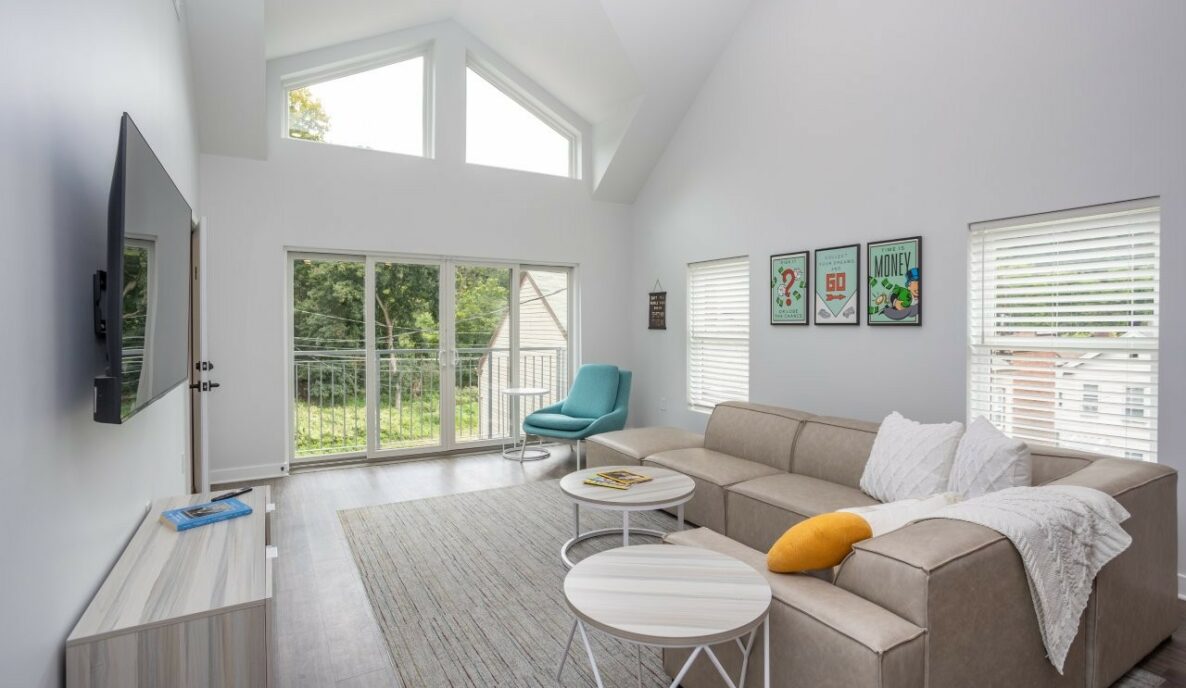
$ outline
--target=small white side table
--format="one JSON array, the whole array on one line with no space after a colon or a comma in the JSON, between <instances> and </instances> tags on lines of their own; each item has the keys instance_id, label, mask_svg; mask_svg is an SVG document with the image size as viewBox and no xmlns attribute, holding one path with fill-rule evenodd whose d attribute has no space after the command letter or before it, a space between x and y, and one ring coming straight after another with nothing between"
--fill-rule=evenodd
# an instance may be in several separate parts
<instances>
[{"instance_id":1,"label":"small white side table","mask_svg":"<svg viewBox=\"0 0 1186 688\"><path fill-rule=\"evenodd\" d=\"M677 688L699 655L707 655L728 688L744 688L752 652L761 629L763 652L762 680L765 688L770 686L769 620L772 592L765 578L748 565L736 559L708 549L665 544L624 547L601 552L579 562L565 577L564 591L568 607L575 617L557 674L559 682L575 636L579 632L598 688L604 687L586 628L590 627L639 646L693 649L690 655L670 685ZM740 676L736 681L728 674L711 646L733 640L743 656ZM641 655L639 651L639 686L641 682Z\"/></svg>"},{"instance_id":2,"label":"small white side table","mask_svg":"<svg viewBox=\"0 0 1186 688\"><path fill-rule=\"evenodd\" d=\"M677 530L684 530L684 504L692 499L695 489L695 482L687 476L672 470L653 466L632 466L618 465L579 470L568 474L560 482L560 490L574 505L575 536L563 544L560 551L561 560L570 570L574 565L568 554L575 545L589 539L610 535L621 535L623 547L630 546L630 533L663 537L666 533L648 528L630 528L630 516L632 512L676 508L678 521ZM626 490L587 485L584 481L600 472L616 471L626 470L649 477L650 481L638 484ZM622 527L592 530L582 533L580 526L580 509L583 504L587 508L622 512Z\"/></svg>"},{"instance_id":3,"label":"small white side table","mask_svg":"<svg viewBox=\"0 0 1186 688\"><path fill-rule=\"evenodd\" d=\"M550 451L543 447L542 438L538 447L528 447L527 434L522 432L521 424L512 434L513 441L510 447L503 445L502 456L507 459L522 462L540 460L550 456ZM510 387L503 390L504 396L511 402L507 411L509 423L513 423L519 409L521 398L541 396L549 393L550 389L538 387Z\"/></svg>"}]
</instances>

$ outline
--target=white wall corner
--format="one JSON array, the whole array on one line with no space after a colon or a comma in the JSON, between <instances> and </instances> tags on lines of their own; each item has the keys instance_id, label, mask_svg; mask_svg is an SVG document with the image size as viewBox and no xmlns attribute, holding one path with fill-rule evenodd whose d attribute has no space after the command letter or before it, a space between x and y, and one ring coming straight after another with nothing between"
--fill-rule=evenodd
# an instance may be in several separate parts
<instances>
[{"instance_id":1,"label":"white wall corner","mask_svg":"<svg viewBox=\"0 0 1186 688\"><path fill-rule=\"evenodd\" d=\"M1179 599L1186 600L1186 574L1178 573L1177 578L1178 585L1177 586Z\"/></svg>"}]
</instances>

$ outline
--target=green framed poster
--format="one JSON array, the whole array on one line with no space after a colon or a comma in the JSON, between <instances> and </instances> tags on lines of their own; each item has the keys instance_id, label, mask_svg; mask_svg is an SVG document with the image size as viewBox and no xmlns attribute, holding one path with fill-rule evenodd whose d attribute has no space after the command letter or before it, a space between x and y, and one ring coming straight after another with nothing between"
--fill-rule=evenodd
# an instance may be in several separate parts
<instances>
[{"instance_id":1,"label":"green framed poster","mask_svg":"<svg viewBox=\"0 0 1186 688\"><path fill-rule=\"evenodd\" d=\"M922 321L921 284L921 269L922 237L907 238L878 242L872 242L867 245L867 285L868 321L869 325L910 326L920 326Z\"/></svg>"},{"instance_id":2,"label":"green framed poster","mask_svg":"<svg viewBox=\"0 0 1186 688\"><path fill-rule=\"evenodd\" d=\"M817 250L815 254L815 324L820 325L860 325L860 244L849 245Z\"/></svg>"},{"instance_id":3,"label":"green framed poster","mask_svg":"<svg viewBox=\"0 0 1186 688\"><path fill-rule=\"evenodd\" d=\"M810 251L774 255L770 256L770 325L807 325L809 321L811 288L810 284Z\"/></svg>"}]
</instances>

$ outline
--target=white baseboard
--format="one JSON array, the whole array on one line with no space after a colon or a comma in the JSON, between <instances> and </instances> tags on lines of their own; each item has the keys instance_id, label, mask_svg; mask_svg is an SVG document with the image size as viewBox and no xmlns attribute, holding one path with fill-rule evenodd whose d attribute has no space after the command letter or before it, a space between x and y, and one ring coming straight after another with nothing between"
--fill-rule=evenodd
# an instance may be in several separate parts
<instances>
[{"instance_id":1,"label":"white baseboard","mask_svg":"<svg viewBox=\"0 0 1186 688\"><path fill-rule=\"evenodd\" d=\"M218 484L257 480L266 480L286 476L287 472L281 464L262 464L257 465L220 469L211 469L209 477L211 485Z\"/></svg>"},{"instance_id":2,"label":"white baseboard","mask_svg":"<svg viewBox=\"0 0 1186 688\"><path fill-rule=\"evenodd\" d=\"M1178 591L1178 598L1182 600L1186 600L1186 574L1180 573L1177 575Z\"/></svg>"}]
</instances>

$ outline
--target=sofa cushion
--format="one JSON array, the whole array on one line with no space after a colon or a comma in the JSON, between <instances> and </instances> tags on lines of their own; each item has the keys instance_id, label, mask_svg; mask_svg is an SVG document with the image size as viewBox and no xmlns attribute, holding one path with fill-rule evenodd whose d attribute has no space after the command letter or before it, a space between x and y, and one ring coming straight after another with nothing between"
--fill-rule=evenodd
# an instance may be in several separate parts
<instances>
[{"instance_id":1,"label":"sofa cushion","mask_svg":"<svg viewBox=\"0 0 1186 688\"><path fill-rule=\"evenodd\" d=\"M674 427L645 427L621 430L595 435L589 438L589 465L636 465L650 455L669 450L703 446L703 435ZM603 463L595 462L595 458L599 461L601 457L616 457Z\"/></svg>"},{"instance_id":2,"label":"sofa cushion","mask_svg":"<svg viewBox=\"0 0 1186 688\"><path fill-rule=\"evenodd\" d=\"M824 417L811 417L804 425L795 444L791 470L796 473L859 489L861 477L879 427L877 423L844 418Z\"/></svg>"},{"instance_id":3,"label":"sofa cushion","mask_svg":"<svg viewBox=\"0 0 1186 688\"><path fill-rule=\"evenodd\" d=\"M717 405L710 418L705 432L704 447L727 454L777 468L782 471L789 471L791 454L800 426L811 414L790 409L742 402L726 402Z\"/></svg>"},{"instance_id":4,"label":"sofa cushion","mask_svg":"<svg viewBox=\"0 0 1186 688\"><path fill-rule=\"evenodd\" d=\"M676 470L692 478L695 484L695 489L692 499L684 505L685 518L692 523L721 532L727 532L726 514L726 490L728 485L762 475L777 474L777 469L758 463L701 448L689 448L658 453L644 459L643 463Z\"/></svg>"},{"instance_id":5,"label":"sofa cushion","mask_svg":"<svg viewBox=\"0 0 1186 688\"><path fill-rule=\"evenodd\" d=\"M718 485L727 486L763 476L779 474L779 470L767 465L704 448L686 448L661 452L647 457L646 462L675 470L695 478L711 482Z\"/></svg>"},{"instance_id":6,"label":"sofa cushion","mask_svg":"<svg viewBox=\"0 0 1186 688\"><path fill-rule=\"evenodd\" d=\"M585 429L596 420L592 418L571 417L560 413L537 413L528 414L524 422L534 427L565 431L579 431Z\"/></svg>"},{"instance_id":7,"label":"sofa cushion","mask_svg":"<svg viewBox=\"0 0 1186 688\"><path fill-rule=\"evenodd\" d=\"M858 489L797 474L779 474L759 478L730 486L731 491L783 509L806 518L848 507L876 505L880 503Z\"/></svg>"},{"instance_id":8,"label":"sofa cushion","mask_svg":"<svg viewBox=\"0 0 1186 688\"><path fill-rule=\"evenodd\" d=\"M730 537L750 547L766 552L788 528L812 516L846 507L871 505L878 503L857 489L795 474L775 474L730 486L725 501L725 533Z\"/></svg>"}]
</instances>

